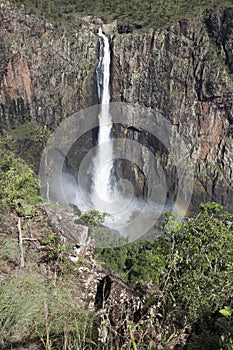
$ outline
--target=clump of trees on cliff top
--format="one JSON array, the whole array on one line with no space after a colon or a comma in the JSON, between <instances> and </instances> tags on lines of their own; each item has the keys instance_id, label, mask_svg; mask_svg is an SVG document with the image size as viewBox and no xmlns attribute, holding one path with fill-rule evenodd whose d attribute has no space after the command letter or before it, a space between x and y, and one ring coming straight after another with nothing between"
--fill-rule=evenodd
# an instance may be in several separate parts
<instances>
[{"instance_id":1,"label":"clump of trees on cliff top","mask_svg":"<svg viewBox=\"0 0 233 350\"><path fill-rule=\"evenodd\" d=\"M122 0L96 0L98 1L88 0L84 1L80 0L15 0L15 2L22 3L29 5L42 11L53 17L62 17L73 12L76 12L81 15L93 15L108 20L118 19L121 23L141 27L139 26L151 25L157 27L167 25L173 21L195 15L202 9L207 8L233 7L232 0L193 0L189 1L183 0L143 0L145 1L133 0L128 1Z\"/></svg>"}]
</instances>

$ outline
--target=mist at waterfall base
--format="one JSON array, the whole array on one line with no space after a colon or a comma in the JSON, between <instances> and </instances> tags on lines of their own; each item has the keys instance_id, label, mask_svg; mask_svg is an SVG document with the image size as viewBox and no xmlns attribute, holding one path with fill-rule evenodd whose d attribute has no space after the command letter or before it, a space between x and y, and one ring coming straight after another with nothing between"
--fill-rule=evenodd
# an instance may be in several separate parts
<instances>
[{"instance_id":1,"label":"mist at waterfall base","mask_svg":"<svg viewBox=\"0 0 233 350\"><path fill-rule=\"evenodd\" d=\"M133 187L127 180L123 179L113 185L108 201L99 194L99 205L93 205L91 192L84 188L78 185L74 176L67 173L63 173L62 180L63 190L65 194L67 203L74 205L80 209L82 213L92 209L98 210L101 212L107 212L111 216L107 216L103 224L113 231L113 235L117 232L122 236L127 237L129 242L133 242L148 233L152 237L156 232L156 223L164 213L174 209L172 204L168 203L164 197L154 203L146 198L139 198L135 195Z\"/></svg>"}]
</instances>

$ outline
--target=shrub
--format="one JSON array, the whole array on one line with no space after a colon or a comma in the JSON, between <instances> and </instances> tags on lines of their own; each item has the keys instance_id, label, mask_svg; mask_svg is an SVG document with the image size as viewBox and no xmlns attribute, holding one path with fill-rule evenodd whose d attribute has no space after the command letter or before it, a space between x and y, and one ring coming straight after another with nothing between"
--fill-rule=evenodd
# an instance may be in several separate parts
<instances>
[{"instance_id":1,"label":"shrub","mask_svg":"<svg viewBox=\"0 0 233 350\"><path fill-rule=\"evenodd\" d=\"M27 165L24 160L18 157L11 151L7 149L2 141L0 144L0 199L5 203L10 204L16 209L18 213L23 215L30 216L36 215L36 211L34 211L34 207L42 198L38 195L39 189L39 181L33 172Z\"/></svg>"}]
</instances>

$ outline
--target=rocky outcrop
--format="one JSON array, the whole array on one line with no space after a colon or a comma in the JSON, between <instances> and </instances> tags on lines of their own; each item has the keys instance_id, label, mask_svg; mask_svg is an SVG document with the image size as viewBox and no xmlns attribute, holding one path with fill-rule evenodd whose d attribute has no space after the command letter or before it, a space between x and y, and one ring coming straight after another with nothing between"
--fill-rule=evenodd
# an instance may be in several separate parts
<instances>
[{"instance_id":1,"label":"rocky outcrop","mask_svg":"<svg viewBox=\"0 0 233 350\"><path fill-rule=\"evenodd\" d=\"M94 242L91 238L90 234L89 229L86 225L79 222L79 217L75 211L75 209L59 206L53 205L48 203L43 205L43 209L45 209L50 221L50 225L56 229L64 239L68 241L73 247L74 255L78 260L79 256L91 259L93 254L94 246Z\"/></svg>"}]
</instances>

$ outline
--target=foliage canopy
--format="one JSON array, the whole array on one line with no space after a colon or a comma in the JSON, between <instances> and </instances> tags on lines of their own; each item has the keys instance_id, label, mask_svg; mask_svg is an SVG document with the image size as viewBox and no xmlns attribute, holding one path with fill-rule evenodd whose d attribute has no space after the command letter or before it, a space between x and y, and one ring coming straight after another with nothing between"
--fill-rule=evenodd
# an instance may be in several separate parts
<instances>
[{"instance_id":1,"label":"foliage canopy","mask_svg":"<svg viewBox=\"0 0 233 350\"><path fill-rule=\"evenodd\" d=\"M96 1L90 0L83 1L79 0L15 0L16 2L20 2L42 11L53 17L60 18L68 16L73 13L77 13L81 16L89 15L99 17L105 20L110 21L116 19L121 23L138 28L149 25L156 27L163 27L168 25L172 22L192 16L197 15L203 8L213 8L232 7L233 5L231 0L195 0L188 1L182 0L145 0L144 1L134 0L127 1L121 0L100 0Z\"/></svg>"},{"instance_id":2,"label":"foliage canopy","mask_svg":"<svg viewBox=\"0 0 233 350\"><path fill-rule=\"evenodd\" d=\"M152 283L158 290L162 291L163 297L161 311L165 319L172 312L182 310L183 317L187 318L189 325L199 323L199 338L195 337L195 331L192 335L188 349L220 349L221 340L220 335L221 331L212 320L213 315L224 305L228 305L233 295L233 215L223 211L219 204L209 202L201 205L201 211L197 217L188 219L180 223L175 222L172 213L167 215L166 224L162 229L162 234L154 241L140 241L136 243L113 249L100 249L95 252L97 256L105 265L121 274L136 290L139 281L143 283ZM228 342L233 342L233 333L229 334L229 330L227 327L226 338ZM209 323L217 335L219 331L219 337L213 338L213 330L209 329ZM156 298L147 301L148 305L155 302ZM203 339L205 339L205 347L201 347ZM211 339L216 339L210 342L210 348L207 343Z\"/></svg>"}]
</instances>

